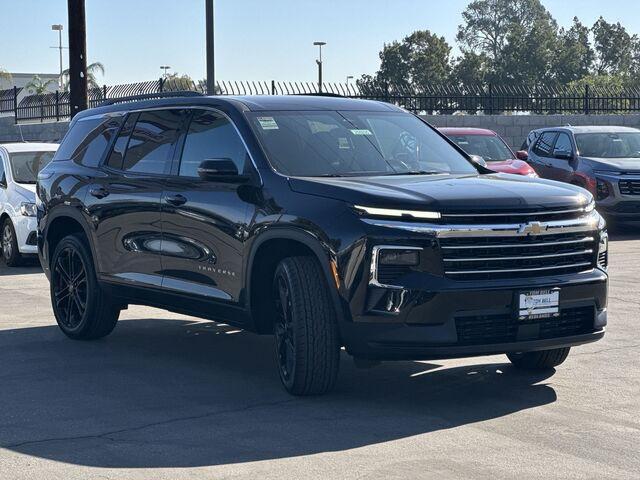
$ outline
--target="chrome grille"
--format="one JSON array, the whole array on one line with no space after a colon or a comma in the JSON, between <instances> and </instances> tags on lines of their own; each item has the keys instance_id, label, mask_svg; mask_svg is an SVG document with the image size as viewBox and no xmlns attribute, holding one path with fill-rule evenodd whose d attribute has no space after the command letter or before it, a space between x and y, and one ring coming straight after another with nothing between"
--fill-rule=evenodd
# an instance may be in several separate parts
<instances>
[{"instance_id":1,"label":"chrome grille","mask_svg":"<svg viewBox=\"0 0 640 480\"><path fill-rule=\"evenodd\" d=\"M533 222L511 225L499 224L474 226L466 225L451 226L438 237L442 254L444 272L447 277L457 280L480 280L521 277L529 277L575 273L592 269L596 266L598 247L598 238L595 221L598 213L591 213L576 219L560 220L548 222Z\"/></svg>"},{"instance_id":2,"label":"chrome grille","mask_svg":"<svg viewBox=\"0 0 640 480\"><path fill-rule=\"evenodd\" d=\"M620 193L624 195L640 195L640 179L636 180L620 180L619 185Z\"/></svg>"}]
</instances>

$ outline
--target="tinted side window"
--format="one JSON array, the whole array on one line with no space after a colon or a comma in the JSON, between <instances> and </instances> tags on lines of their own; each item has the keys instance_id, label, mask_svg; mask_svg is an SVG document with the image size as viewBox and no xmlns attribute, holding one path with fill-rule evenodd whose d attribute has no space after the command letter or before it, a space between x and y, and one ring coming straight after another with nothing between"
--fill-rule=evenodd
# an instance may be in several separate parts
<instances>
[{"instance_id":1,"label":"tinted side window","mask_svg":"<svg viewBox=\"0 0 640 480\"><path fill-rule=\"evenodd\" d=\"M536 155L548 157L551 156L554 143L557 133L555 132L544 132L540 137L533 150Z\"/></svg>"},{"instance_id":2,"label":"tinted side window","mask_svg":"<svg viewBox=\"0 0 640 480\"><path fill-rule=\"evenodd\" d=\"M237 167L239 173L243 173L247 154L243 142L232 124L225 117L210 111L196 110L190 123L183 150L179 172L180 176L198 177L197 170L202 161L209 159L227 158L232 160Z\"/></svg>"},{"instance_id":3,"label":"tinted side window","mask_svg":"<svg viewBox=\"0 0 640 480\"><path fill-rule=\"evenodd\" d=\"M4 166L4 162L1 155L0 156L0 182L2 182L6 181L6 175Z\"/></svg>"},{"instance_id":4,"label":"tinted side window","mask_svg":"<svg viewBox=\"0 0 640 480\"><path fill-rule=\"evenodd\" d=\"M131 172L159 174L166 174L170 172L171 162L171 156L184 116L184 110L167 110L149 111L140 113L130 137L123 163L123 170Z\"/></svg>"},{"instance_id":5,"label":"tinted side window","mask_svg":"<svg viewBox=\"0 0 640 480\"><path fill-rule=\"evenodd\" d=\"M122 116L105 116L101 117L90 117L86 119L80 119L74 124L56 154L54 160L72 160L77 163L91 167L96 167L102 159L113 138L116 134L123 120Z\"/></svg>"},{"instance_id":6,"label":"tinted side window","mask_svg":"<svg viewBox=\"0 0 640 480\"><path fill-rule=\"evenodd\" d=\"M111 153L106 163L109 167L120 170L122 168L125 152L136 121L138 117L138 113L133 113L128 116L115 142Z\"/></svg>"},{"instance_id":7,"label":"tinted side window","mask_svg":"<svg viewBox=\"0 0 640 480\"><path fill-rule=\"evenodd\" d=\"M566 133L560 133L556 141L554 149L554 154L557 152L572 152L572 146L570 138Z\"/></svg>"}]
</instances>

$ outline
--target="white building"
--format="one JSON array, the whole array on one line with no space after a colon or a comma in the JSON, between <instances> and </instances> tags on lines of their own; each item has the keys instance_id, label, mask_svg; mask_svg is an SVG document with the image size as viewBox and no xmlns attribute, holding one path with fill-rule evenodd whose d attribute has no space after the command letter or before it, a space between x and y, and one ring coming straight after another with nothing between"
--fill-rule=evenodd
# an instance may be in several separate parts
<instances>
[{"instance_id":1,"label":"white building","mask_svg":"<svg viewBox=\"0 0 640 480\"><path fill-rule=\"evenodd\" d=\"M11 77L10 81L5 78L0 78L0 90L12 88L14 86L19 87L23 87L32 80L33 77L37 75L45 82L50 79L54 80L48 88L52 93L59 88L59 74L51 73L23 73L15 72L17 73L10 72Z\"/></svg>"}]
</instances>

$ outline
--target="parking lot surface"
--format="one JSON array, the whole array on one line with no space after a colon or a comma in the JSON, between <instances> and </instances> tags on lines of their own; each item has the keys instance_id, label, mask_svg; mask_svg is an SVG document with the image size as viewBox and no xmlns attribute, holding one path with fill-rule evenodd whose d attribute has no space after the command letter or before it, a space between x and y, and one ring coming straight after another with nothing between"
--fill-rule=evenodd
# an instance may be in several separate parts
<instances>
[{"instance_id":1,"label":"parking lot surface","mask_svg":"<svg viewBox=\"0 0 640 480\"><path fill-rule=\"evenodd\" d=\"M609 326L605 340L575 349L554 375L516 372L504 356L441 361L387 363L371 370L358 370L345 354L335 393L316 398L293 398L279 386L271 338L248 334L226 326L144 307L130 307L111 336L96 342L76 342L66 339L56 327L49 303L48 282L37 266L11 270L0 264L0 479L78 478L160 479L205 478L297 479L552 478L640 478L640 228L629 228L611 236Z\"/></svg>"}]
</instances>

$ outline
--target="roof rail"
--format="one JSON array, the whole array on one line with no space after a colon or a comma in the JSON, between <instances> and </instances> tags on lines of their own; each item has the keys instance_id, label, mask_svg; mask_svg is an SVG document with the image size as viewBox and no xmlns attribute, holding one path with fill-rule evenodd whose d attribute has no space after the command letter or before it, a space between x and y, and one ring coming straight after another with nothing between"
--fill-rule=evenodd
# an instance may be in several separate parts
<instances>
[{"instance_id":1,"label":"roof rail","mask_svg":"<svg viewBox=\"0 0 640 480\"><path fill-rule=\"evenodd\" d=\"M199 92L186 90L188 91L172 91L152 93L108 99L104 100L99 106L107 106L122 103L153 99L177 97L188 97L203 96L203 94Z\"/></svg>"},{"instance_id":2,"label":"roof rail","mask_svg":"<svg viewBox=\"0 0 640 480\"><path fill-rule=\"evenodd\" d=\"M343 98L344 96L340 94L328 92L313 92L309 93L301 93L295 94L293 95L302 96L311 96L330 97L336 97Z\"/></svg>"}]
</instances>

